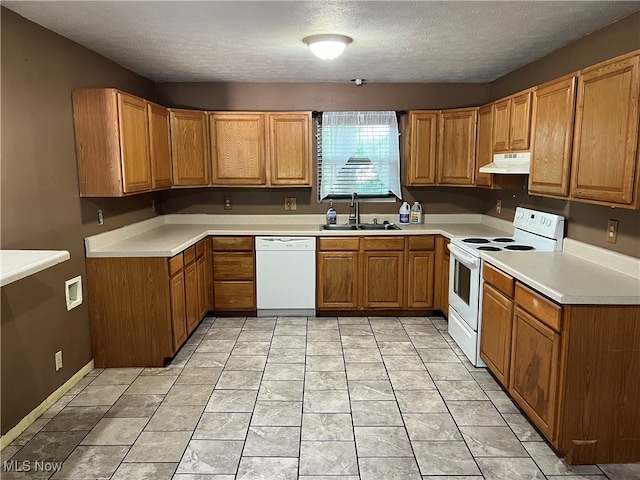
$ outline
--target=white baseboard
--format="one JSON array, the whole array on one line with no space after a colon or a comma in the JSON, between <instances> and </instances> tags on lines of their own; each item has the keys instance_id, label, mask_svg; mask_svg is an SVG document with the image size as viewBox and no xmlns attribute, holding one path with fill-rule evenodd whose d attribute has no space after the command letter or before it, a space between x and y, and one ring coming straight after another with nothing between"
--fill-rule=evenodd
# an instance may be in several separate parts
<instances>
[{"instance_id":1,"label":"white baseboard","mask_svg":"<svg viewBox=\"0 0 640 480\"><path fill-rule=\"evenodd\" d=\"M94 360L92 360L77 372L66 382L50 395L39 405L23 418L19 423L0 438L0 451L8 445L33 423L37 419L52 405L66 393L86 375L94 369Z\"/></svg>"}]
</instances>

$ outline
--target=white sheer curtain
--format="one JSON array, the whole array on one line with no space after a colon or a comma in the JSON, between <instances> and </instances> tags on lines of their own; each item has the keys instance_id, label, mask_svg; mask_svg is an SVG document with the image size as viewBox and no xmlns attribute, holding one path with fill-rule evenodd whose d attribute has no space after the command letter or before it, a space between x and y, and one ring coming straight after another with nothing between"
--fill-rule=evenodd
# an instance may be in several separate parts
<instances>
[{"instance_id":1,"label":"white sheer curtain","mask_svg":"<svg viewBox=\"0 0 640 480\"><path fill-rule=\"evenodd\" d=\"M399 146L397 118L395 111L353 111L351 112L324 112L322 118L322 176L320 192L320 200L325 198L336 191L334 183L351 158L368 158L377 177L374 181L379 182L397 197L401 198L399 171ZM358 182L355 182L351 189L366 197L367 191L358 191Z\"/></svg>"}]
</instances>

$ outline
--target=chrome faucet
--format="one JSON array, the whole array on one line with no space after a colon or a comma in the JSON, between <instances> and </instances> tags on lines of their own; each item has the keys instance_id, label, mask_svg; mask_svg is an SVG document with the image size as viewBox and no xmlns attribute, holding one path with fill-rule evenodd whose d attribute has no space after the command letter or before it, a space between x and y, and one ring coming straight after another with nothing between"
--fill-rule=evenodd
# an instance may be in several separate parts
<instances>
[{"instance_id":1,"label":"chrome faucet","mask_svg":"<svg viewBox=\"0 0 640 480\"><path fill-rule=\"evenodd\" d=\"M351 198L349 218L348 221L349 224L360 224L360 219L359 202L357 193L353 191ZM354 209L354 211L350 210Z\"/></svg>"}]
</instances>

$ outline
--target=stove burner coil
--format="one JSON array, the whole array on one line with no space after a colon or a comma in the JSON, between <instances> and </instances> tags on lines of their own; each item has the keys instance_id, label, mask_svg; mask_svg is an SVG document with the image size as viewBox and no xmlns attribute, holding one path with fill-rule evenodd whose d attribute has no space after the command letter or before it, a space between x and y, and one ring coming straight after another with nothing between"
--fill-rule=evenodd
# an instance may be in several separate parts
<instances>
[{"instance_id":1,"label":"stove burner coil","mask_svg":"<svg viewBox=\"0 0 640 480\"><path fill-rule=\"evenodd\" d=\"M514 239L505 237L500 237L498 238L494 238L493 240L494 242L503 243L507 243L514 242Z\"/></svg>"},{"instance_id":2,"label":"stove burner coil","mask_svg":"<svg viewBox=\"0 0 640 480\"><path fill-rule=\"evenodd\" d=\"M534 250L534 246L524 245L508 245L504 247L506 251L507 250L522 251Z\"/></svg>"},{"instance_id":3,"label":"stove burner coil","mask_svg":"<svg viewBox=\"0 0 640 480\"><path fill-rule=\"evenodd\" d=\"M478 249L476 250L491 251L500 251L501 249L502 248L491 246L481 246L476 248Z\"/></svg>"},{"instance_id":4,"label":"stove burner coil","mask_svg":"<svg viewBox=\"0 0 640 480\"><path fill-rule=\"evenodd\" d=\"M461 240L465 243L478 244L482 244L489 243L491 242L487 239L483 238L468 238Z\"/></svg>"}]
</instances>

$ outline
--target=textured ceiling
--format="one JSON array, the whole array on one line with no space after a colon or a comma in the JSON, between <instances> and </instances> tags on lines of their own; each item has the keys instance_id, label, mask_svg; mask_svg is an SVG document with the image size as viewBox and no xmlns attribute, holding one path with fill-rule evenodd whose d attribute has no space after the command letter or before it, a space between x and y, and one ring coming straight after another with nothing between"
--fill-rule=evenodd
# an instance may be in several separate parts
<instances>
[{"instance_id":1,"label":"textured ceiling","mask_svg":"<svg viewBox=\"0 0 640 480\"><path fill-rule=\"evenodd\" d=\"M96 52L150 79L160 82L347 82L353 78L364 78L374 82L488 82L640 9L640 2L586 1L549 2L510 1L506 2L464 1L314 1L81 1L2 1L5 7ZM320 33L338 33L354 38L341 57L328 62L315 58L302 41L305 36Z\"/></svg>"}]
</instances>

